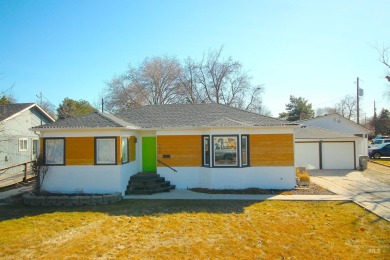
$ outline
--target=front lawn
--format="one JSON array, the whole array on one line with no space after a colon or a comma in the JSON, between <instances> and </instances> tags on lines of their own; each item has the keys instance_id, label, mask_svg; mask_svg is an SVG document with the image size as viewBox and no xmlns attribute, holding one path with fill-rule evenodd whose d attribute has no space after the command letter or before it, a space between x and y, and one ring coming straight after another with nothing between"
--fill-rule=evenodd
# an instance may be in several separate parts
<instances>
[{"instance_id":1,"label":"front lawn","mask_svg":"<svg viewBox=\"0 0 390 260\"><path fill-rule=\"evenodd\" d=\"M372 162L374 162L378 164L380 164L386 166L390 166L390 160L372 160Z\"/></svg>"},{"instance_id":2,"label":"front lawn","mask_svg":"<svg viewBox=\"0 0 390 260\"><path fill-rule=\"evenodd\" d=\"M101 206L93 206L73 208L52 208L48 207L36 208L19 205L0 206L0 259L39 259L84 258L88 259L103 258L143 258L147 259L206 258L275 259L289 258L320 259L339 258L358 259L377 258L390 259L390 223L365 210L351 202L295 202L271 201L257 202L245 201L125 200L116 204Z\"/></svg>"}]
</instances>

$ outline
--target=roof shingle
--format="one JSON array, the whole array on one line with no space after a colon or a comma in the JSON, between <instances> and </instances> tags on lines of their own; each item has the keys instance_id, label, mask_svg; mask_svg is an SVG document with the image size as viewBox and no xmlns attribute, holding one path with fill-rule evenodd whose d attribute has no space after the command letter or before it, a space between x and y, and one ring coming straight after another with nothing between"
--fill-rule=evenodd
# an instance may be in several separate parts
<instances>
[{"instance_id":1,"label":"roof shingle","mask_svg":"<svg viewBox=\"0 0 390 260\"><path fill-rule=\"evenodd\" d=\"M170 105L151 105L138 108L134 108L116 115L104 114L97 112L85 116L74 118L69 118L50 124L38 127L37 128L51 129L56 128L96 128L119 127L129 127L137 129L142 128L146 129L157 128L201 127L224 126L271 126L296 125L296 124L246 111L223 105L215 104L174 104Z\"/></svg>"},{"instance_id":2,"label":"roof shingle","mask_svg":"<svg viewBox=\"0 0 390 260\"><path fill-rule=\"evenodd\" d=\"M125 127L127 123L119 120L121 119L115 120L113 115L111 118L105 116L105 115L98 112L95 112L90 114L78 117L74 117L68 118L54 122L55 123L48 124L41 126L35 127L35 129L44 129L65 128L106 128L121 127Z\"/></svg>"},{"instance_id":3,"label":"roof shingle","mask_svg":"<svg viewBox=\"0 0 390 260\"><path fill-rule=\"evenodd\" d=\"M23 110L35 104L33 103L20 103L16 104L1 104L0 107L0 122Z\"/></svg>"},{"instance_id":4,"label":"roof shingle","mask_svg":"<svg viewBox=\"0 0 390 260\"><path fill-rule=\"evenodd\" d=\"M298 139L338 139L353 138L356 136L346 134L339 132L327 129L311 126L302 126L300 127L295 129L295 138Z\"/></svg>"},{"instance_id":5,"label":"roof shingle","mask_svg":"<svg viewBox=\"0 0 390 260\"><path fill-rule=\"evenodd\" d=\"M159 105L152 105L128 110L117 115L117 116L142 128L161 128L184 127L198 127L217 126L221 125L226 126L249 125L256 126L270 126L293 125L296 124L285 121L269 117L220 104L210 103L204 104L181 104Z\"/></svg>"}]
</instances>

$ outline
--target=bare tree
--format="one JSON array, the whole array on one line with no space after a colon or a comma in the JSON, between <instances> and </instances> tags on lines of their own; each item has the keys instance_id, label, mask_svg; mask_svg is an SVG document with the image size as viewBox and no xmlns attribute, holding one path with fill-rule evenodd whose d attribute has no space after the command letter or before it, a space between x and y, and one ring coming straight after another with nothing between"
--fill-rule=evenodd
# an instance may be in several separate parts
<instances>
[{"instance_id":1,"label":"bare tree","mask_svg":"<svg viewBox=\"0 0 390 260\"><path fill-rule=\"evenodd\" d=\"M350 120L354 119L356 116L356 103L357 101L355 97L348 95L341 100L341 101L335 105L336 109L336 112L342 116Z\"/></svg>"},{"instance_id":2,"label":"bare tree","mask_svg":"<svg viewBox=\"0 0 390 260\"><path fill-rule=\"evenodd\" d=\"M234 61L231 57L223 58L222 53L223 47L216 51L209 51L207 55L204 55L202 60L197 62L191 58L187 58L183 63L178 62L175 58L165 56L163 57L146 58L139 67L129 67L128 71L124 74L113 78L107 85L105 97L105 102L107 110L114 113L131 108L152 104L193 103L201 103L210 102L222 104L256 112L262 111L268 113L265 109L262 102L261 96L264 90L262 85L253 85L251 77L243 69L242 64L238 61Z\"/></svg>"},{"instance_id":3,"label":"bare tree","mask_svg":"<svg viewBox=\"0 0 390 260\"><path fill-rule=\"evenodd\" d=\"M385 67L386 68L385 71L386 76L385 77L388 82L389 82L388 86L389 88L387 92L388 97L390 97L390 61L389 57L390 49L390 45L388 46L383 45L381 48L377 45L375 48L377 51L379 56L379 60Z\"/></svg>"},{"instance_id":4,"label":"bare tree","mask_svg":"<svg viewBox=\"0 0 390 260\"><path fill-rule=\"evenodd\" d=\"M317 108L316 111L316 116L321 116L329 114L333 114L337 112L335 107L324 107L322 108Z\"/></svg>"},{"instance_id":5,"label":"bare tree","mask_svg":"<svg viewBox=\"0 0 390 260\"><path fill-rule=\"evenodd\" d=\"M380 62L385 65L386 69L386 74L387 74L385 78L390 82L390 62L389 58L390 46L385 47L384 45L381 49L377 48L377 49L379 56Z\"/></svg>"},{"instance_id":6,"label":"bare tree","mask_svg":"<svg viewBox=\"0 0 390 260\"><path fill-rule=\"evenodd\" d=\"M0 103L3 104L16 103L16 100L12 92L13 89L15 85L14 83L12 86L7 89L0 91Z\"/></svg>"},{"instance_id":7,"label":"bare tree","mask_svg":"<svg viewBox=\"0 0 390 260\"><path fill-rule=\"evenodd\" d=\"M232 59L232 57L224 58L222 56L223 46L218 50L210 50L207 55L204 55L202 60L198 66L197 81L200 86L199 91L200 93L204 93L205 101L223 104L235 107L242 109L254 111L259 110L262 105L261 96L264 88L260 85L252 86L252 78L244 71L241 63Z\"/></svg>"},{"instance_id":8,"label":"bare tree","mask_svg":"<svg viewBox=\"0 0 390 260\"><path fill-rule=\"evenodd\" d=\"M265 116L271 117L273 116L272 113L267 107L263 106L256 112L259 114Z\"/></svg>"},{"instance_id":9,"label":"bare tree","mask_svg":"<svg viewBox=\"0 0 390 260\"><path fill-rule=\"evenodd\" d=\"M181 101L179 82L180 70L181 72L180 64L175 58L165 57L155 57L150 59L146 58L141 65L137 68L130 66L127 72L122 75L114 77L107 85L105 100L107 110L111 112L117 112L128 109L132 107L137 107L149 104L164 104L177 103Z\"/></svg>"},{"instance_id":10,"label":"bare tree","mask_svg":"<svg viewBox=\"0 0 390 260\"><path fill-rule=\"evenodd\" d=\"M53 118L56 118L56 108L54 104L47 100L41 100L43 101L39 103L39 106L47 113Z\"/></svg>"},{"instance_id":11,"label":"bare tree","mask_svg":"<svg viewBox=\"0 0 390 260\"><path fill-rule=\"evenodd\" d=\"M129 67L127 73L120 76L115 76L110 82L106 83L107 87L104 97L105 103L105 109L111 112L117 112L128 109L134 107L139 107L147 104L146 94L146 90L142 88L141 84L136 84L137 80L137 71L133 68Z\"/></svg>"},{"instance_id":12,"label":"bare tree","mask_svg":"<svg viewBox=\"0 0 390 260\"><path fill-rule=\"evenodd\" d=\"M181 68L181 72L178 79L179 83L179 87L180 95L184 98L184 102L189 103L200 103L205 102L206 98L204 93L200 87L198 80L198 72L199 66L193 59L189 57L184 62Z\"/></svg>"},{"instance_id":13,"label":"bare tree","mask_svg":"<svg viewBox=\"0 0 390 260\"><path fill-rule=\"evenodd\" d=\"M43 156L39 156L35 162L33 163L32 170L33 170L36 182L35 183L35 187L34 187L36 192L40 192L42 191L42 187L46 176L49 170L49 166L46 165L44 161ZM34 192L34 191L35 190L31 191Z\"/></svg>"},{"instance_id":14,"label":"bare tree","mask_svg":"<svg viewBox=\"0 0 390 260\"><path fill-rule=\"evenodd\" d=\"M180 100L179 81L178 81L180 74L180 64L175 58L165 57L155 57L150 59L145 59L139 69L138 76L136 80L136 84L140 87L145 90L146 98L149 104L156 104L160 105L165 104L178 103Z\"/></svg>"}]
</instances>

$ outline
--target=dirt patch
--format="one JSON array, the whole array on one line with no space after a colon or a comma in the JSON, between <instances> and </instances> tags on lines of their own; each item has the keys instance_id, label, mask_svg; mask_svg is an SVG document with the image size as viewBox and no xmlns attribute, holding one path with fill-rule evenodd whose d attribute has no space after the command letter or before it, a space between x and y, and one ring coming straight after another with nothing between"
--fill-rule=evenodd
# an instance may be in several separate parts
<instances>
[{"instance_id":1,"label":"dirt patch","mask_svg":"<svg viewBox=\"0 0 390 260\"><path fill-rule=\"evenodd\" d=\"M238 189L217 189L195 188L191 189L191 191L202 193L213 194L236 194L259 195L314 195L333 195L336 194L318 185L313 183L312 182L308 188L298 188L290 190L263 189L256 188Z\"/></svg>"}]
</instances>

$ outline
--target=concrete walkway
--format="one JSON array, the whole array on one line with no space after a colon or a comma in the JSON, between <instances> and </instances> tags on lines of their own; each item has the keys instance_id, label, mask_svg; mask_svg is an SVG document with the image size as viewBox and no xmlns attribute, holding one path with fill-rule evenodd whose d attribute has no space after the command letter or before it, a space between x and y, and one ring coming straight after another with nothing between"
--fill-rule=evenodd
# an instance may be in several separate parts
<instances>
[{"instance_id":1,"label":"concrete walkway","mask_svg":"<svg viewBox=\"0 0 390 260\"><path fill-rule=\"evenodd\" d=\"M170 200L251 200L255 201L274 200L280 200L311 201L345 201L352 200L352 198L347 196L339 195L251 195L229 194L210 194L195 192L188 190L175 189L165 193L158 193L150 195L127 195L122 198L125 199L137 199Z\"/></svg>"},{"instance_id":2,"label":"concrete walkway","mask_svg":"<svg viewBox=\"0 0 390 260\"><path fill-rule=\"evenodd\" d=\"M354 202L381 217L389 221L390 221L390 186L386 184L368 179L359 171L335 170L311 170L309 173L313 182L337 194L351 198Z\"/></svg>"}]
</instances>

